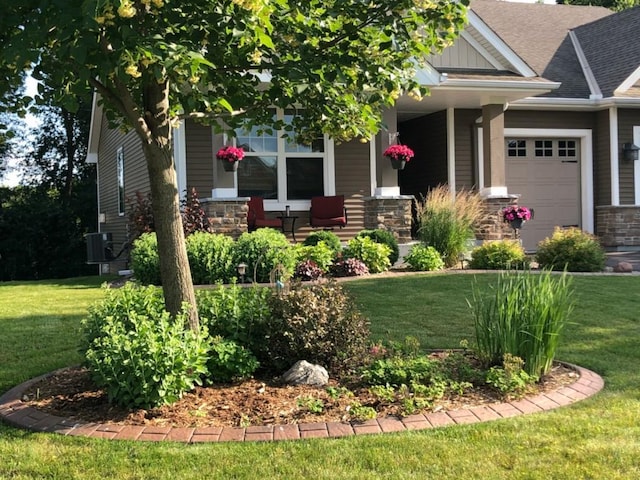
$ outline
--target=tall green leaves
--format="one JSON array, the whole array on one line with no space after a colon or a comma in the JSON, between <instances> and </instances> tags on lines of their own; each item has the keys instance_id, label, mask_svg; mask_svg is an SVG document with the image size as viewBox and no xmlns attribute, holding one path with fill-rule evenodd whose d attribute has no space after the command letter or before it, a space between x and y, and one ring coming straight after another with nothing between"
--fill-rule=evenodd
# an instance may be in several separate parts
<instances>
[{"instance_id":1,"label":"tall green leaves","mask_svg":"<svg viewBox=\"0 0 640 480\"><path fill-rule=\"evenodd\" d=\"M478 353L490 364L499 364L506 353L517 356L525 362L524 369L528 374L541 376L548 372L555 356L561 332L573 308L571 282L571 278L564 273L558 276L552 276L548 270L538 274L511 272L501 274L496 285L487 293L481 291L477 283L474 283L472 301L468 302L474 315Z\"/></svg>"}]
</instances>

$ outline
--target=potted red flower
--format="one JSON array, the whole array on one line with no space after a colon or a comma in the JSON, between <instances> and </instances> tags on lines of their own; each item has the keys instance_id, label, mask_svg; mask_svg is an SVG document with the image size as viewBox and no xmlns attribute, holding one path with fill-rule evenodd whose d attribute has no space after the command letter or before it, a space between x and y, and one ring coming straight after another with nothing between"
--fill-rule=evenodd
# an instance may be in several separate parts
<instances>
[{"instance_id":1,"label":"potted red flower","mask_svg":"<svg viewBox=\"0 0 640 480\"><path fill-rule=\"evenodd\" d=\"M528 208L523 206L511 205L512 206L505 207L502 211L502 216L504 221L510 223L513 229L517 229L521 228L523 223L533 218L533 211Z\"/></svg>"},{"instance_id":2,"label":"potted red flower","mask_svg":"<svg viewBox=\"0 0 640 480\"><path fill-rule=\"evenodd\" d=\"M237 170L238 162L244 158L245 154L242 148L231 146L227 146L220 148L216 154L216 158L221 161L224 169L226 171L232 172Z\"/></svg>"},{"instance_id":3,"label":"potted red flower","mask_svg":"<svg viewBox=\"0 0 640 480\"><path fill-rule=\"evenodd\" d=\"M388 158L391 162L392 168L401 170L404 169L406 162L408 162L413 158L414 154L412 149L405 145L396 144L390 146L384 151L383 155Z\"/></svg>"}]
</instances>

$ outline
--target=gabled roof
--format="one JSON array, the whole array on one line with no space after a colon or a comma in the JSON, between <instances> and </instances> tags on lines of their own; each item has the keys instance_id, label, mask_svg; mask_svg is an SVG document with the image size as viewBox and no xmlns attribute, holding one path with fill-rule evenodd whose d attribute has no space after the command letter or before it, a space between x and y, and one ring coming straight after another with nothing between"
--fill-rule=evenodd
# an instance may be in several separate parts
<instances>
[{"instance_id":1,"label":"gabled roof","mask_svg":"<svg viewBox=\"0 0 640 480\"><path fill-rule=\"evenodd\" d=\"M509 2L493 0L472 0L470 6L474 13L499 37L512 49L540 76L550 80L563 82L560 88L542 96L570 98L589 98L591 92L569 34L570 30L580 26L613 15L612 11L602 7Z\"/></svg>"},{"instance_id":2,"label":"gabled roof","mask_svg":"<svg viewBox=\"0 0 640 480\"><path fill-rule=\"evenodd\" d=\"M638 71L640 66L640 7L635 7L578 27L574 29L574 33L578 40L590 69L604 97L621 96L627 96L640 86Z\"/></svg>"}]
</instances>

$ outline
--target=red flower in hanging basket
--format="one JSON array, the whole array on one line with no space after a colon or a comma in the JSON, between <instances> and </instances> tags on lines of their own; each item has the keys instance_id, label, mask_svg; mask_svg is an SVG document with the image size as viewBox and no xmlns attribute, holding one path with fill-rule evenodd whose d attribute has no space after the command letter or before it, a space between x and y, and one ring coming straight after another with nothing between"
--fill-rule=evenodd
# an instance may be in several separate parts
<instances>
[{"instance_id":1,"label":"red flower in hanging basket","mask_svg":"<svg viewBox=\"0 0 640 480\"><path fill-rule=\"evenodd\" d=\"M216 154L216 159L233 163L241 160L244 158L245 154L242 148L235 147L231 146L227 146L220 148Z\"/></svg>"},{"instance_id":2,"label":"red flower in hanging basket","mask_svg":"<svg viewBox=\"0 0 640 480\"><path fill-rule=\"evenodd\" d=\"M530 209L526 207L522 206L517 206L513 205L508 207L507 207L502 210L502 215L505 222L511 222L519 219L522 220L527 221L532 218L532 214Z\"/></svg>"},{"instance_id":3,"label":"red flower in hanging basket","mask_svg":"<svg viewBox=\"0 0 640 480\"><path fill-rule=\"evenodd\" d=\"M383 155L391 159L399 161L404 161L408 162L413 158L414 154L413 150L407 146L398 144L396 145L391 145L384 151Z\"/></svg>"}]
</instances>

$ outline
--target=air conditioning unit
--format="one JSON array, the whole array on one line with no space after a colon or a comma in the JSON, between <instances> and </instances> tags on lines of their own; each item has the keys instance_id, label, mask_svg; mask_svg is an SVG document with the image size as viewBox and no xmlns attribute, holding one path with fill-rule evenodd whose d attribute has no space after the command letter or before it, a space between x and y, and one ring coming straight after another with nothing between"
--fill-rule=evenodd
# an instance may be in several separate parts
<instances>
[{"instance_id":1,"label":"air conditioning unit","mask_svg":"<svg viewBox=\"0 0 640 480\"><path fill-rule=\"evenodd\" d=\"M87 264L96 264L107 263L113 259L112 243L112 233L99 232L97 233L89 233L85 235L87 246Z\"/></svg>"}]
</instances>

